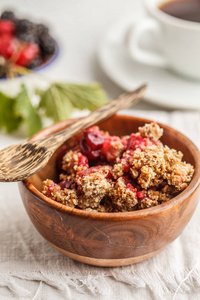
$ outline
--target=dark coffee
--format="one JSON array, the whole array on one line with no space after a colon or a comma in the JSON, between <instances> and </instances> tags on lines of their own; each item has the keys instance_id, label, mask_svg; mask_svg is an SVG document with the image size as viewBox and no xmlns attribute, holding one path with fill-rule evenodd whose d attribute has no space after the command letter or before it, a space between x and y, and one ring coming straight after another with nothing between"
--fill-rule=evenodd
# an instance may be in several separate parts
<instances>
[{"instance_id":1,"label":"dark coffee","mask_svg":"<svg viewBox=\"0 0 200 300\"><path fill-rule=\"evenodd\" d=\"M167 14L177 18L189 21L198 22L200 22L200 0L173 0L162 3L158 8Z\"/></svg>"}]
</instances>

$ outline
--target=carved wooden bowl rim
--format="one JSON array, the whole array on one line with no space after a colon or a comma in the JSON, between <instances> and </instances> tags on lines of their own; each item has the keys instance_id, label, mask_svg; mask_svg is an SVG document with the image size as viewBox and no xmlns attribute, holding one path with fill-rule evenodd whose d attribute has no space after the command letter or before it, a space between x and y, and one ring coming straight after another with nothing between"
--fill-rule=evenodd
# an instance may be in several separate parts
<instances>
[{"instance_id":1,"label":"carved wooden bowl rim","mask_svg":"<svg viewBox=\"0 0 200 300\"><path fill-rule=\"evenodd\" d=\"M57 210L75 215L80 217L94 219L108 219L112 220L129 219L144 217L146 216L159 214L161 211L169 209L181 202L192 194L200 184L200 153L198 149L191 140L184 135L178 131L168 126L161 123L157 122L164 130L170 131L180 138L184 141L187 141L189 147L186 147L192 152L195 164L195 172L191 182L187 188L182 192L178 195L172 199L157 206L148 208L146 209L129 212L121 212L105 213L93 212L79 209L75 208L71 208L55 201L42 194L31 182L29 178L23 181L22 182L30 192L34 194L37 198L46 203ZM30 140L35 140L61 130L65 128L75 120L79 119L77 118L75 119L71 119L58 122L50 126L43 129L34 135ZM117 117L121 118L141 121L145 123L153 122L152 120L136 117L124 115L117 115Z\"/></svg>"}]
</instances>

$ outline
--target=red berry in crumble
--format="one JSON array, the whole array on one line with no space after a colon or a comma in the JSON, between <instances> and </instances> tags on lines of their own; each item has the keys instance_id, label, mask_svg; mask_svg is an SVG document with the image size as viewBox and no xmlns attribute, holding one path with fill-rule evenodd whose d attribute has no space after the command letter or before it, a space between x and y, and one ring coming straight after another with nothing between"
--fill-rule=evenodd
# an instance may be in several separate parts
<instances>
[{"instance_id":1,"label":"red berry in crumble","mask_svg":"<svg viewBox=\"0 0 200 300\"><path fill-rule=\"evenodd\" d=\"M102 150L101 152L103 156L104 157L105 157L108 162L112 162L113 161L115 162L117 158L121 157L121 155L124 150L124 146L120 138L116 136L108 136L106 137L105 138L102 146Z\"/></svg>"},{"instance_id":2,"label":"red berry in crumble","mask_svg":"<svg viewBox=\"0 0 200 300\"><path fill-rule=\"evenodd\" d=\"M80 141L80 148L83 154L87 156L90 159L98 159L96 158L100 157L102 148L104 141L104 136L102 135L100 130L96 127L92 127L84 131L82 137Z\"/></svg>"}]
</instances>

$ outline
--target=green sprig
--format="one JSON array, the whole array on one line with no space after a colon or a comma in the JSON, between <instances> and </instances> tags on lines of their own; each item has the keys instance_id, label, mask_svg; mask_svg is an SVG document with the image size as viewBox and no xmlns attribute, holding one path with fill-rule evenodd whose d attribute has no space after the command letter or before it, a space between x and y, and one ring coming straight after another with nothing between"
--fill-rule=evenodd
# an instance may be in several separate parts
<instances>
[{"instance_id":1,"label":"green sprig","mask_svg":"<svg viewBox=\"0 0 200 300\"><path fill-rule=\"evenodd\" d=\"M75 108L80 110L87 109L92 111L106 103L106 94L105 92L98 83L87 85L75 84L69 83L57 82L52 84L45 90L39 90L37 89L33 92L38 95L40 99L38 106L34 106L32 103L26 86L22 83L20 91L14 99L0 92L0 129L3 128L9 133L15 131L21 124L25 125L27 136L31 136L43 127L43 121L46 116L54 122L70 118L71 114Z\"/></svg>"}]
</instances>

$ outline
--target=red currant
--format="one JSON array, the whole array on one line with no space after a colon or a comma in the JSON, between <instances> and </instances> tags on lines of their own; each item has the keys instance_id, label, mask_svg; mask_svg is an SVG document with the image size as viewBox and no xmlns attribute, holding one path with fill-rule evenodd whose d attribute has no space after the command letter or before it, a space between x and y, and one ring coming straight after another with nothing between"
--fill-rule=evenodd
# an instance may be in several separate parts
<instances>
[{"instance_id":1,"label":"red currant","mask_svg":"<svg viewBox=\"0 0 200 300\"><path fill-rule=\"evenodd\" d=\"M0 36L0 55L7 59L11 57L17 50L19 43L17 39L13 38L13 36L9 34L5 34L2 36Z\"/></svg>"},{"instance_id":2,"label":"red currant","mask_svg":"<svg viewBox=\"0 0 200 300\"><path fill-rule=\"evenodd\" d=\"M52 192L53 194L54 187L58 185L57 184L53 182L48 186L48 189L46 195L48 197L52 196L51 195Z\"/></svg>"},{"instance_id":3,"label":"red currant","mask_svg":"<svg viewBox=\"0 0 200 300\"><path fill-rule=\"evenodd\" d=\"M78 159L78 166L82 165L88 167L89 167L88 161L87 157L83 155L80 153L79 152Z\"/></svg>"},{"instance_id":4,"label":"red currant","mask_svg":"<svg viewBox=\"0 0 200 300\"><path fill-rule=\"evenodd\" d=\"M141 148L139 149L144 150L145 147L153 145L152 141L148 138L143 138L140 134L136 135L133 133L132 133L127 143L127 150L135 150L137 148Z\"/></svg>"},{"instance_id":5,"label":"red currant","mask_svg":"<svg viewBox=\"0 0 200 300\"><path fill-rule=\"evenodd\" d=\"M137 197L142 200L144 197L145 199L145 194L143 192L139 191L137 193Z\"/></svg>"},{"instance_id":6,"label":"red currant","mask_svg":"<svg viewBox=\"0 0 200 300\"><path fill-rule=\"evenodd\" d=\"M90 159L95 159L99 157L100 157L101 153L102 145L103 147L104 137L99 132L94 130L92 131L91 132L91 128L88 130L84 131L83 135L80 141L80 146L81 152L85 155Z\"/></svg>"},{"instance_id":7,"label":"red currant","mask_svg":"<svg viewBox=\"0 0 200 300\"><path fill-rule=\"evenodd\" d=\"M13 34L15 31L15 24L9 20L2 19L4 20L0 20L0 35L7 34Z\"/></svg>"},{"instance_id":8,"label":"red currant","mask_svg":"<svg viewBox=\"0 0 200 300\"><path fill-rule=\"evenodd\" d=\"M18 60L17 58L16 64L23 66L27 66L38 56L40 49L39 51L39 46L37 44L31 43L33 44L27 44L25 48L23 49L19 55Z\"/></svg>"},{"instance_id":9,"label":"red currant","mask_svg":"<svg viewBox=\"0 0 200 300\"><path fill-rule=\"evenodd\" d=\"M109 137L105 137L105 138L102 149L102 153L106 158L108 162L112 161L116 160L115 159L120 157L124 149L124 147L122 143L120 138L116 136L107 136Z\"/></svg>"},{"instance_id":10,"label":"red currant","mask_svg":"<svg viewBox=\"0 0 200 300\"><path fill-rule=\"evenodd\" d=\"M68 189L69 189L72 183L72 182L68 180L64 180L62 181L58 184L61 188L61 190Z\"/></svg>"}]
</instances>

